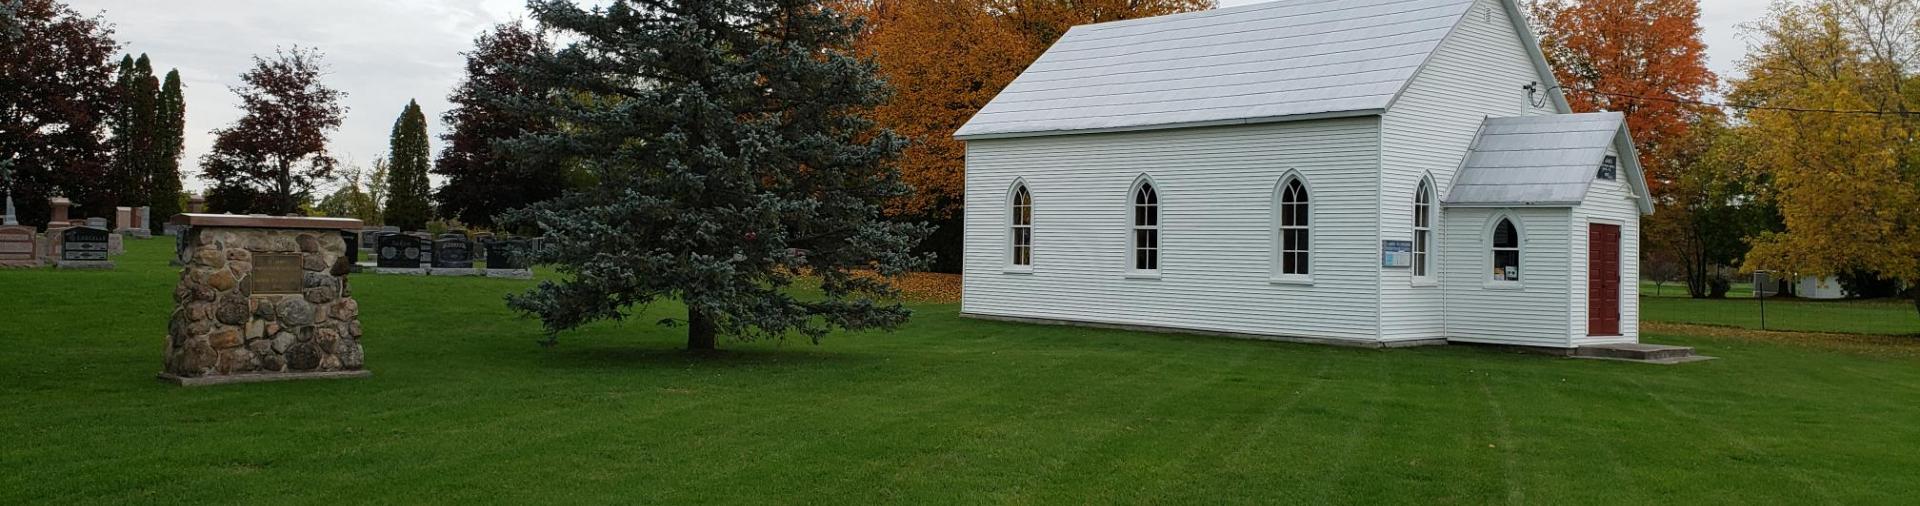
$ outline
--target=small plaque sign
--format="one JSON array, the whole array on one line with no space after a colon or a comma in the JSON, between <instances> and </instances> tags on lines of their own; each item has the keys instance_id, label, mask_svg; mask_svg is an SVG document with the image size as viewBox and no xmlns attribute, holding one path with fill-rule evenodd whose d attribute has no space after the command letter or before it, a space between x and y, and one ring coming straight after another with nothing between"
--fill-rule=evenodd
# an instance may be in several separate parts
<instances>
[{"instance_id":1,"label":"small plaque sign","mask_svg":"<svg viewBox=\"0 0 1920 506\"><path fill-rule=\"evenodd\" d=\"M253 269L246 279L250 294L300 294L304 286L303 281L302 254L270 254L260 253L253 255Z\"/></svg>"},{"instance_id":2,"label":"small plaque sign","mask_svg":"<svg viewBox=\"0 0 1920 506\"><path fill-rule=\"evenodd\" d=\"M1413 241L1385 240L1382 243L1382 266L1392 268L1410 268L1412 264Z\"/></svg>"},{"instance_id":3,"label":"small plaque sign","mask_svg":"<svg viewBox=\"0 0 1920 506\"><path fill-rule=\"evenodd\" d=\"M61 259L67 261L109 261L109 232L103 228L85 227L74 227L63 231L61 241Z\"/></svg>"},{"instance_id":4,"label":"small plaque sign","mask_svg":"<svg viewBox=\"0 0 1920 506\"><path fill-rule=\"evenodd\" d=\"M1617 180L1617 170L1618 160L1616 156L1605 156L1598 172L1597 177L1603 180Z\"/></svg>"}]
</instances>

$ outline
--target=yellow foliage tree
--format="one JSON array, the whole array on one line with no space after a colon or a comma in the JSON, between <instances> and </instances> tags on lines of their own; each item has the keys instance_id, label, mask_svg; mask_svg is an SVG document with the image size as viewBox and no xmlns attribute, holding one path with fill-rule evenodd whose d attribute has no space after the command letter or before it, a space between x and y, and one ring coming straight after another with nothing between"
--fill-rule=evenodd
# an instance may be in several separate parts
<instances>
[{"instance_id":1,"label":"yellow foliage tree","mask_svg":"<svg viewBox=\"0 0 1920 506\"><path fill-rule=\"evenodd\" d=\"M1750 27L1760 40L1755 52L1743 63L1749 77L1735 82L1734 103L1764 107L1747 112L1742 134L1750 146L1750 163L1769 177L1787 230L1756 236L1744 267L1813 275L1830 275L1851 270L1877 272L1880 276L1920 283L1920 144L1914 137L1920 134L1920 75L1920 7L1909 0L1816 0L1809 3L1777 6L1767 20Z\"/></svg>"}]
</instances>

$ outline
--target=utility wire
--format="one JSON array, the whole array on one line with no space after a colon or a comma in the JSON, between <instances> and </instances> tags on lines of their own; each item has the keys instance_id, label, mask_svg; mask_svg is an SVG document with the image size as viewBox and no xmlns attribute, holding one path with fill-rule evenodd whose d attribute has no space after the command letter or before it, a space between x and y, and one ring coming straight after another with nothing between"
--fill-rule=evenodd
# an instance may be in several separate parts
<instances>
[{"instance_id":1,"label":"utility wire","mask_svg":"<svg viewBox=\"0 0 1920 506\"><path fill-rule=\"evenodd\" d=\"M1736 104L1664 97L1655 97L1603 91L1589 88L1572 88L1561 86L1554 86L1562 90L1586 93L1611 97L1667 102L1672 103L1747 110L1764 110L1788 112L1896 116L1920 116L1920 111L1884 111L1866 110L1826 109Z\"/></svg>"}]
</instances>

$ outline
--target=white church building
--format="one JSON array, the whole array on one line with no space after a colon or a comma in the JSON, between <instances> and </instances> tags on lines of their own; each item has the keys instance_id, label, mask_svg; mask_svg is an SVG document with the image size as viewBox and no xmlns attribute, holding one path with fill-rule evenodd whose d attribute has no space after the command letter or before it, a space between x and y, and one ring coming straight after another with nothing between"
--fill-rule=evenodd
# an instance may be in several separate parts
<instances>
[{"instance_id":1,"label":"white church building","mask_svg":"<svg viewBox=\"0 0 1920 506\"><path fill-rule=\"evenodd\" d=\"M955 134L967 142L963 315L985 318L1185 331L1258 338L1389 346L1466 342L1561 348L1637 342L1639 217L1653 211L1628 132L1618 113L1572 114L1514 0L1281 0L1241 7L1074 27Z\"/></svg>"}]
</instances>

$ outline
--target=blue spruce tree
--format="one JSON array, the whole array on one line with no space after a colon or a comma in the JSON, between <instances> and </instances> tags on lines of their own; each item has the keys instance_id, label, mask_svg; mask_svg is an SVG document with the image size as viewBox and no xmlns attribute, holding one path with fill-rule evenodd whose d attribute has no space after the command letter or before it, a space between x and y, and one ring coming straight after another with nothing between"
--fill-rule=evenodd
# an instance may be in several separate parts
<instances>
[{"instance_id":1,"label":"blue spruce tree","mask_svg":"<svg viewBox=\"0 0 1920 506\"><path fill-rule=\"evenodd\" d=\"M897 292L886 279L926 264L911 248L929 232L926 225L890 222L880 217L882 203L909 191L892 163L905 141L877 127L863 114L886 98L887 89L870 63L851 56L847 48L859 27L842 13L799 0L617 0L591 11L565 0L532 3L535 19L573 43L525 68L527 80L551 90L546 99L508 98L530 112L549 116L564 128L509 141L509 149L542 167L582 167L598 183L508 215L508 225L540 230L545 236L533 258L556 267L563 275L507 300L510 307L541 318L550 335L597 320L623 318L660 299L677 299L687 306L686 318L662 322L687 325L689 350L712 350L720 334L744 340L804 335L815 341L832 329L892 328L907 321L911 311L891 299ZM788 289L801 274L819 277L822 296L798 296Z\"/></svg>"}]
</instances>

